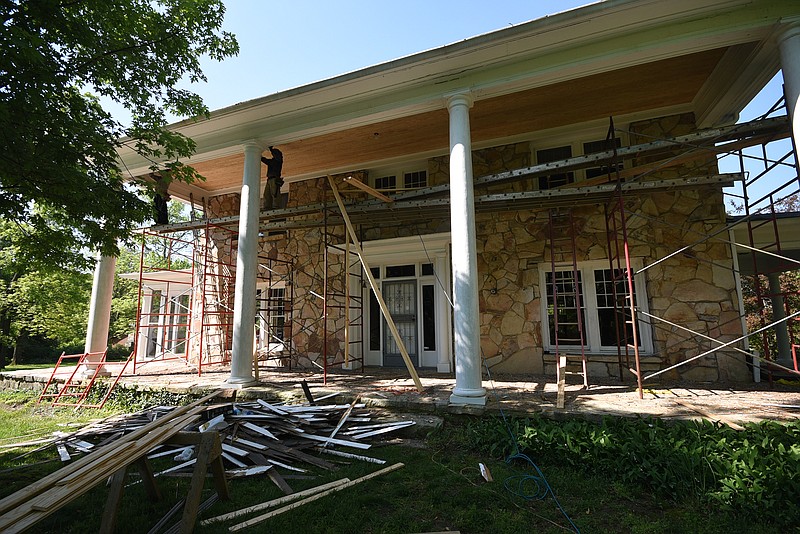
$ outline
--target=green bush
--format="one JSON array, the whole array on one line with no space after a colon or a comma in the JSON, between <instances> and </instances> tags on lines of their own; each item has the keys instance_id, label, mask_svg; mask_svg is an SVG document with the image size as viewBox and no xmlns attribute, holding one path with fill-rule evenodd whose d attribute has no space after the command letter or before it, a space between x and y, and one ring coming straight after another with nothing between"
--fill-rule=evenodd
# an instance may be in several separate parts
<instances>
[{"instance_id":1,"label":"green bush","mask_svg":"<svg viewBox=\"0 0 800 534\"><path fill-rule=\"evenodd\" d=\"M586 473L606 476L614 480L643 487L662 499L677 502L691 498L740 514L758 514L784 526L800 523L800 422L781 424L769 422L746 425L742 432L723 425L707 422L666 422L659 420L607 418L598 423L580 420L556 421L535 417L523 419L486 418L470 422L461 438L466 446L498 458L520 451L539 463L574 467Z\"/></svg>"}]
</instances>

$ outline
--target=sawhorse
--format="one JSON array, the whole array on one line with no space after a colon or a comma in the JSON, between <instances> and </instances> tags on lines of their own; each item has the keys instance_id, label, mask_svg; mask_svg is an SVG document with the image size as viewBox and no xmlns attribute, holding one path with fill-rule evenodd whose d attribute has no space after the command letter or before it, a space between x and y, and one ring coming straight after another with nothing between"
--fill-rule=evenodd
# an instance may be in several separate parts
<instances>
[{"instance_id":1,"label":"sawhorse","mask_svg":"<svg viewBox=\"0 0 800 534\"><path fill-rule=\"evenodd\" d=\"M192 445L196 446L197 454L189 490L185 501L180 532L189 534L193 531L207 472L211 468L215 488L221 500L229 500L229 493L221 454L222 450L218 432L180 432L169 439L166 443L185 446ZM146 492L152 501L159 501L161 496L151 467L146 457L142 457L112 475L109 494L104 511L100 531L102 533L114 533L119 507L123 495L127 470L132 466L136 466L140 472Z\"/></svg>"}]
</instances>

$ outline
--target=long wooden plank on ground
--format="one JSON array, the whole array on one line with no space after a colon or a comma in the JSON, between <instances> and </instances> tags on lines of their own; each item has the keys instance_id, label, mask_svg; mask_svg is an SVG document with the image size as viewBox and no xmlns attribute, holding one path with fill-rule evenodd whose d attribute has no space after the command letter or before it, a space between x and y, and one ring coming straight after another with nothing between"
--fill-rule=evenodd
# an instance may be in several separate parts
<instances>
[{"instance_id":1,"label":"long wooden plank on ground","mask_svg":"<svg viewBox=\"0 0 800 534\"><path fill-rule=\"evenodd\" d=\"M38 495L35 500L36 504L30 507L38 512L45 512L47 516L64 504L73 500L93 487L107 479L108 475L144 456L148 450L167 439L186 425L196 421L199 416L190 413L169 423L165 428L146 436L135 442L126 443L122 448L118 449L119 453L96 465L90 466L80 472L74 473L62 481L58 481L53 487Z\"/></svg>"},{"instance_id":2,"label":"long wooden plank on ground","mask_svg":"<svg viewBox=\"0 0 800 534\"><path fill-rule=\"evenodd\" d=\"M237 517L297 500L329 489L350 482L350 478L345 478L325 484L282 497L224 514L200 521L200 525L204 526L213 523L233 519Z\"/></svg>"},{"instance_id":3,"label":"long wooden plank on ground","mask_svg":"<svg viewBox=\"0 0 800 534\"><path fill-rule=\"evenodd\" d=\"M704 409L679 399L673 399L674 402L698 413L708 419L714 421L718 421L738 431L744 430L744 427L735 422L732 421L724 416L718 414L714 414L705 410Z\"/></svg>"},{"instance_id":4,"label":"long wooden plank on ground","mask_svg":"<svg viewBox=\"0 0 800 534\"><path fill-rule=\"evenodd\" d=\"M419 392L422 393L424 389L408 353L404 343L390 313L368 263L361 247L356 233L353 227L339 193L336 185L332 177L328 174L328 179L341 213L354 248L363 266L367 278L388 326L399 349L404 362Z\"/></svg>"},{"instance_id":5,"label":"long wooden plank on ground","mask_svg":"<svg viewBox=\"0 0 800 534\"><path fill-rule=\"evenodd\" d=\"M337 425L328 437L334 438L338 432L344 424L351 413L354 407L357 403L360 397L357 395L356 397L341 417ZM327 443L322 446L327 447Z\"/></svg>"},{"instance_id":6,"label":"long wooden plank on ground","mask_svg":"<svg viewBox=\"0 0 800 534\"><path fill-rule=\"evenodd\" d=\"M240 530L261 522L274 516L298 507L310 502L317 500L330 494L350 487L373 478L396 470L404 466L404 463L397 463L390 466L343 484L338 485L328 490L313 495L305 499L298 501L274 511L262 515L241 523L234 525L229 528L230 531Z\"/></svg>"}]
</instances>

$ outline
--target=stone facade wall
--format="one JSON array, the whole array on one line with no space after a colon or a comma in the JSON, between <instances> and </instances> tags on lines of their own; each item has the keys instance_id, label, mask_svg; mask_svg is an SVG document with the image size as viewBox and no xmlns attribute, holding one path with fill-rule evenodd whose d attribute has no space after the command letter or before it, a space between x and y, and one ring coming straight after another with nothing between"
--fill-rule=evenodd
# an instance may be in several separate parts
<instances>
[{"instance_id":1,"label":"stone facade wall","mask_svg":"<svg viewBox=\"0 0 800 534\"><path fill-rule=\"evenodd\" d=\"M626 197L625 207L629 216L627 223L632 257L639 259L644 266L650 313L727 343L742 334L730 248L720 241L704 240L704 236L723 228L725 218L722 192L717 188L696 188ZM498 371L555 374L542 347L542 299L547 289L540 287L539 264L549 262L547 210L517 210L478 214L476 219L482 355ZM272 236L262 239L262 254L294 262L293 342L297 355L293 365L308 368L320 365L325 341L321 298L325 276L323 233L321 228L307 228L279 238ZM654 354L642 358L646 369L664 368L706 351L714 345L663 323L653 329ZM579 261L608 259L604 208L602 204L575 205L573 212ZM533 164L530 143L523 142L479 150L473 153L474 177L527 167ZM729 350L677 369L666 377L709 381L747 378L747 370L739 357ZM690 132L695 128L692 114L683 114L629 125L632 144ZM449 219L432 219L404 225L373 224L361 227L362 240L374 240L449 231ZM329 194L326 177L291 184L288 207L322 202ZM715 172L715 162L706 160L670 167L648 175L647 179L664 179L682 176L701 176ZM330 309L327 340L329 363L342 362L344 317ZM618 376L617 355L590 355L590 375ZM429 185L447 183L450 175L447 156L431 158L428 165ZM328 281L340 293L346 281L341 255L329 254ZM238 213L238 194L210 200L214 217ZM502 191L527 191L533 184L523 180L502 187ZM626 168L648 164L646 157L625 162ZM651 265L688 244L694 245L683 253ZM341 226L334 233L344 235Z\"/></svg>"}]
</instances>

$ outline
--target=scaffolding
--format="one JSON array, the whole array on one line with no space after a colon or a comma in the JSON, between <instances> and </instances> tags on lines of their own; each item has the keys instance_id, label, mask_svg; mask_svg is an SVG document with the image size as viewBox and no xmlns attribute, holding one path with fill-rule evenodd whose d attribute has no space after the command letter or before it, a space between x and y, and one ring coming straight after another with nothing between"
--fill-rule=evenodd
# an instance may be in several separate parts
<instances>
[{"instance_id":1,"label":"scaffolding","mask_svg":"<svg viewBox=\"0 0 800 534\"><path fill-rule=\"evenodd\" d=\"M725 358L730 352L745 357L749 366L763 361L771 369L782 369L775 361L775 328L786 323L794 365L782 370L797 373L798 313L790 308L797 293L765 285L768 275L796 266L798 261L785 255L779 235L781 214L775 207L798 193L797 165L793 147L774 157L771 150L792 136L784 105L780 104L763 117L744 123L702 130L669 138L645 138L641 132L623 132L610 121L607 147L597 152L475 178L475 212L482 213L519 209L542 214L547 220L551 275L546 276L548 312L554 314L551 335L557 355L563 351L580 359L580 373L586 388L590 382L583 308L575 239L579 232L573 211L583 206L599 206L604 218L609 276L601 282L616 336L616 360L620 381L634 375L641 397L643 382L704 357ZM259 259L259 280L268 290L259 294L260 325L255 325L260 355L285 363L297 358L292 337L322 332L319 347L324 377L333 365L363 367L365 271L351 255L352 239L343 231L345 210L354 228L373 223L404 224L426 218L445 217L449 210L448 183L395 193L390 200L373 193L369 199L343 201L338 210L330 201L328 186L320 184L323 194L319 203L278 209L260 216L272 231L319 228L323 272L303 272L305 267L266 256ZM730 261L715 262L700 257L693 251L713 243L748 251L752 259L754 301L760 308L760 324L752 331L721 342L718 330L734 323L743 328L745 311L706 332L653 314L637 304L634 281L637 276L657 276L654 268L680 256L709 263L709 267L731 269ZM187 337L186 344L198 343L204 355L196 366L229 360L235 261L237 215L171 225L170 232L194 231L194 242L205 242L194 255L192 280L200 282L200 299L193 299L188 311L193 321L201 321L200 342ZM695 227L681 229L688 244L634 267L630 242L643 239L642 228L670 228L677 225L631 208L636 199L657 193L700 188L725 189L729 198L740 198L743 214L710 229L710 234ZM671 332L673 345L661 344L655 357L680 352L687 355L644 375L639 328ZM550 189L498 193L496 187L599 166L607 172ZM717 172L717 159L736 158L741 164L729 173ZM294 305L296 298L318 300L319 316ZM730 232L746 224L750 237L747 243L733 241ZM747 347L748 335L761 335L762 354L756 354ZM627 147L613 143L622 132L643 140ZM181 326L185 318L166 309L153 316L176 317L174 325ZM738 278L752 275L736 267L737 255L733 253L733 274ZM183 342L181 335L163 338L162 344ZM766 247L763 234L768 229L775 235ZM789 172L789 176L776 181L775 172ZM672 171L670 178L660 178L657 172ZM758 173L751 170L752 161L763 167ZM685 342L696 344L696 349L684 350ZM220 243L210 241L213 229ZM270 292L282 286L283 295ZM295 284L302 274L302 290ZM365 191L369 186L352 183Z\"/></svg>"},{"instance_id":2,"label":"scaffolding","mask_svg":"<svg viewBox=\"0 0 800 534\"><path fill-rule=\"evenodd\" d=\"M273 258L265 254L260 254L258 260L258 270L256 300L256 309L255 348L257 356L257 366L264 362L266 366L291 368L293 358L296 352L292 337L294 310L292 304L294 300L294 285L293 281L294 267L291 261Z\"/></svg>"},{"instance_id":3,"label":"scaffolding","mask_svg":"<svg viewBox=\"0 0 800 534\"><path fill-rule=\"evenodd\" d=\"M176 360L202 374L207 368L230 363L233 327L233 310L238 232L227 226L205 220L192 222L196 225L191 231L171 229L159 232L143 229L141 238L138 304L139 313L136 315L133 372L149 362ZM291 263L263 255L258 258L257 283L260 289L257 298L258 313L254 320L257 363L290 365L294 345L292 341L293 323L293 269Z\"/></svg>"},{"instance_id":4,"label":"scaffolding","mask_svg":"<svg viewBox=\"0 0 800 534\"><path fill-rule=\"evenodd\" d=\"M331 190L331 185L326 182L325 189L326 194L323 218L323 268L324 272L323 293L323 380L326 381L329 368L337 364L347 369L363 369L364 309L363 300L364 276L358 257L352 252L350 235L341 220L341 213L335 202L328 203L327 193ZM342 344L331 341L342 339Z\"/></svg>"},{"instance_id":5,"label":"scaffolding","mask_svg":"<svg viewBox=\"0 0 800 534\"><path fill-rule=\"evenodd\" d=\"M625 273L625 300L631 313L620 312L630 332L620 339L631 337L632 343L624 343L625 350L633 349L636 353L635 369L631 369L637 377L639 396L642 397L642 382L706 357L730 355L720 350L725 348L747 357L746 364L756 367L760 361L765 362L770 370L778 369L798 375L797 360L795 356L793 370L774 362L774 331L780 331L789 321L796 322L800 311L792 311L789 293L780 288L764 289L763 279L773 273L797 269L800 262L785 255L781 247L778 206L800 195L795 146L777 156L771 156L770 149L788 137L788 120L774 114L786 108L780 102L765 115L749 123L719 130L713 135L700 134L674 143L672 156L638 175L628 174L637 180L667 165L701 159L710 155L716 158L735 157L739 164L739 193L728 192L728 196L741 199L743 215L730 220L721 228L716 228L710 233L697 233L695 242L654 260L638 271L631 268L628 246L631 236L624 209L623 182L617 172L616 199L607 210L609 226L609 256L625 259L624 269L620 261L611 271ZM715 333L695 330L637 308L633 295L633 277L670 258L680 255L700 260L693 249L711 243L721 243L733 247L734 274L738 277L744 273L736 268L736 249L747 249L752 260L751 278L759 317L758 328L742 335L726 342L720 341ZM637 327L641 321L654 327L682 331L686 339L696 342L700 353L652 373L644 375L638 356ZM731 239L734 227L746 224L749 243L737 243ZM748 336L759 335L764 353L760 356L748 349ZM669 222L650 218L640 212L628 213L628 218L643 217L648 224L669 226ZM788 328L792 353L796 353L794 328ZM759 228L769 229L771 238L755 238ZM746 311L742 308L738 317L729 320L745 323ZM769 305L768 300L780 298L780 305ZM783 179L775 172L780 170L786 173ZM762 168L753 172L753 162ZM668 354L672 347L668 346L662 350ZM781 122L787 126L772 129ZM727 324L719 324L718 329L724 328ZM754 147L757 155L751 153Z\"/></svg>"}]
</instances>

